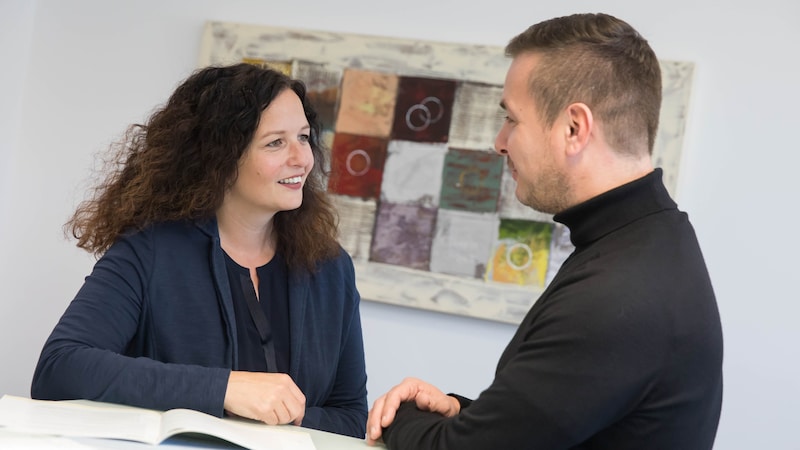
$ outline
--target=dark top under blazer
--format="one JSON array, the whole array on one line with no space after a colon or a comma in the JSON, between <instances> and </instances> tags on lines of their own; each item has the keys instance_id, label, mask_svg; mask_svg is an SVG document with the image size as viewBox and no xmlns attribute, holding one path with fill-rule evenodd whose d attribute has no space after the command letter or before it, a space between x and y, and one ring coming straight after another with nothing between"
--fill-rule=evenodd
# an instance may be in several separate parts
<instances>
[{"instance_id":1,"label":"dark top under blazer","mask_svg":"<svg viewBox=\"0 0 800 450\"><path fill-rule=\"evenodd\" d=\"M473 401L461 398L462 412L450 419L417 410L411 402L402 405L393 424L384 433L389 449L451 449L455 450L524 449L695 450L712 448L720 415L722 396L722 336L718 309L702 254L686 214L678 210L662 183L660 169L556 215L555 220L568 226L576 249L526 316L499 361L494 382Z\"/></svg>"},{"instance_id":2,"label":"dark top under blazer","mask_svg":"<svg viewBox=\"0 0 800 450\"><path fill-rule=\"evenodd\" d=\"M157 409L190 408L221 417L229 373L237 366L237 335L230 286L215 220L203 222L176 222L159 224L120 238L97 262L46 342L33 377L31 396L40 399L89 399ZM289 286L291 356L289 374L307 398L304 426L363 438L367 412L365 363L359 309L360 298L356 289L354 270L350 257L342 250L339 257L319 263L317 272L291 271Z\"/></svg>"}]
</instances>

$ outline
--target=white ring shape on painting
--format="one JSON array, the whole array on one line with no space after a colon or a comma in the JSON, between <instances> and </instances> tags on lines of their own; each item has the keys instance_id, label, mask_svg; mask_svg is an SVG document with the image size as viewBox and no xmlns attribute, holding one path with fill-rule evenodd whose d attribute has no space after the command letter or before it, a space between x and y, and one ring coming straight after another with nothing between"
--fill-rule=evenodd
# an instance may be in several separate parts
<instances>
[{"instance_id":1,"label":"white ring shape on painting","mask_svg":"<svg viewBox=\"0 0 800 450\"><path fill-rule=\"evenodd\" d=\"M355 176L362 176L368 172L370 168L371 160L369 154L365 151L361 149L355 149L349 153L346 159L346 169L350 175ZM352 161L355 156L362 156L365 161L363 170L357 171L353 170L352 165Z\"/></svg>"},{"instance_id":2,"label":"white ring shape on painting","mask_svg":"<svg viewBox=\"0 0 800 450\"><path fill-rule=\"evenodd\" d=\"M533 261L533 253L531 248L527 244L521 243L516 243L510 246L509 246L506 252L506 261L510 267L520 271L527 269L531 265ZM512 260L511 255L516 249L521 249L527 253L527 258L525 264L521 265L516 264Z\"/></svg>"},{"instance_id":3,"label":"white ring shape on painting","mask_svg":"<svg viewBox=\"0 0 800 450\"><path fill-rule=\"evenodd\" d=\"M432 124L436 123L442 118L444 111L444 106L440 99L430 96L424 99L419 103L412 106L408 109L405 115L406 124L412 131L421 131L426 129ZM437 114L434 116L431 112L431 108L427 105L435 104L438 109ZM421 120L421 124L414 124L416 118Z\"/></svg>"}]
</instances>

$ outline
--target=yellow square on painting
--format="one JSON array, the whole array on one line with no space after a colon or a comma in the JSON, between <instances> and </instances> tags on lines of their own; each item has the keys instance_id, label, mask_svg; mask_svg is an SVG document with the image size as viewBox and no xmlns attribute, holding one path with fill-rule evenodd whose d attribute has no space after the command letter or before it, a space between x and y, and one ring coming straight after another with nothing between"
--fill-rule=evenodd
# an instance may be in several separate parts
<instances>
[{"instance_id":1,"label":"yellow square on painting","mask_svg":"<svg viewBox=\"0 0 800 450\"><path fill-rule=\"evenodd\" d=\"M487 265L485 280L490 281L522 285L545 287L553 225L549 223L521 220L505 219L500 222L499 237Z\"/></svg>"},{"instance_id":2,"label":"yellow square on painting","mask_svg":"<svg viewBox=\"0 0 800 450\"><path fill-rule=\"evenodd\" d=\"M287 76L292 76L292 62L286 61L269 61L259 58L242 58L242 62L258 66L264 68L270 68L280 72Z\"/></svg>"}]
</instances>

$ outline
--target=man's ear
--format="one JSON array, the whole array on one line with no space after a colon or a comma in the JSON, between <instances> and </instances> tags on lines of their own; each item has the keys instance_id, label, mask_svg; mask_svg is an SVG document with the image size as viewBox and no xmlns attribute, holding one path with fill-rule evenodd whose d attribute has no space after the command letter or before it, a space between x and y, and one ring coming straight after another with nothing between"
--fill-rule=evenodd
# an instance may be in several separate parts
<instances>
[{"instance_id":1,"label":"man's ear","mask_svg":"<svg viewBox=\"0 0 800 450\"><path fill-rule=\"evenodd\" d=\"M566 114L567 126L563 129L565 130L566 150L569 155L575 155L582 151L588 143L594 126L592 111L585 103L572 103L566 109Z\"/></svg>"}]
</instances>

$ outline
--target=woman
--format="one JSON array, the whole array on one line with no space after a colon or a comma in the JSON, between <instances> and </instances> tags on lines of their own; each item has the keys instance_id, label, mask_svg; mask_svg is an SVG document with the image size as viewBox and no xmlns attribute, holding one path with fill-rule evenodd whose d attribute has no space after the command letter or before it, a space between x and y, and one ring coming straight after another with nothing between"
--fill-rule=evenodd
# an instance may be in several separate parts
<instances>
[{"instance_id":1,"label":"woman","mask_svg":"<svg viewBox=\"0 0 800 450\"><path fill-rule=\"evenodd\" d=\"M158 409L189 408L220 416L226 413L274 424L289 423L363 438L367 413L365 368L359 306L352 262L336 241L336 216L325 194L324 156L316 114L307 101L303 84L275 71L246 64L201 69L185 80L145 125L132 125L111 161L112 169L91 200L81 204L67 225L80 246L100 258L46 342L33 377L31 397L42 399L86 399Z\"/></svg>"}]
</instances>

